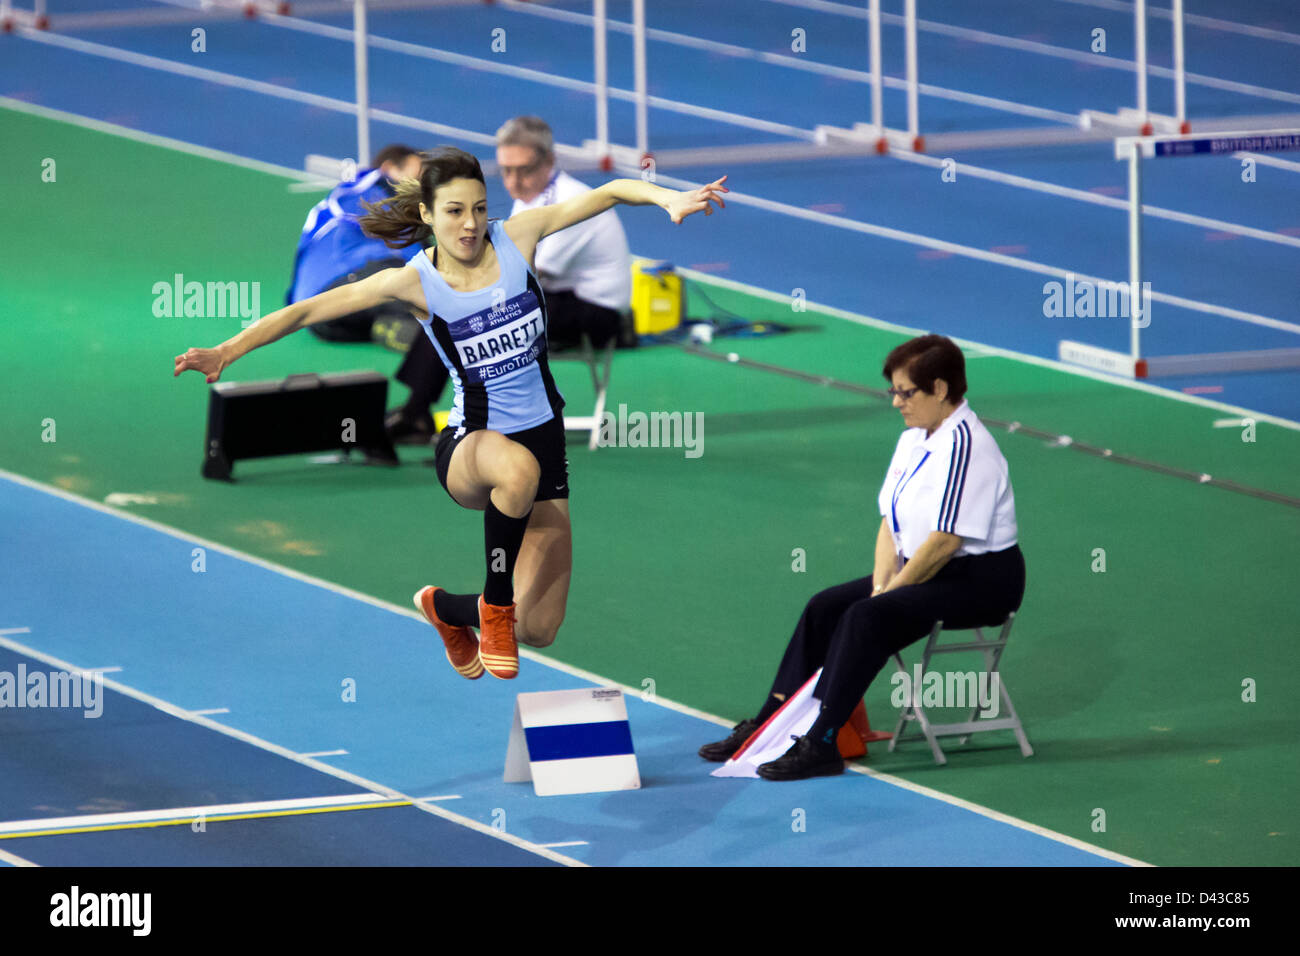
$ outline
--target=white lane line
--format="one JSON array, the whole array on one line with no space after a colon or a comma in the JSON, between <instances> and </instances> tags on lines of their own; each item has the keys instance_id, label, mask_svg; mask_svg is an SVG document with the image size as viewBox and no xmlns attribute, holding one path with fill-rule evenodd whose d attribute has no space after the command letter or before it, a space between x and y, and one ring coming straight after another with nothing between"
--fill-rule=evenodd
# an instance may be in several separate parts
<instances>
[{"instance_id":1,"label":"white lane line","mask_svg":"<svg viewBox=\"0 0 1300 956\"><path fill-rule=\"evenodd\" d=\"M1275 156L1258 154L1246 152L1232 154L1235 159L1250 159L1260 165L1282 169L1293 172L1300 172L1300 162L1281 159Z\"/></svg>"},{"instance_id":2,"label":"white lane line","mask_svg":"<svg viewBox=\"0 0 1300 956\"><path fill-rule=\"evenodd\" d=\"M463 799L462 795L436 795L417 799L415 802L419 803L424 802L434 802L448 800Z\"/></svg>"},{"instance_id":3,"label":"white lane line","mask_svg":"<svg viewBox=\"0 0 1300 956\"><path fill-rule=\"evenodd\" d=\"M847 230L875 236L1038 274L1099 284L1126 284L1126 280L1111 280L1021 258L972 247L911 232L811 210L732 190L726 195L727 201ZM1152 290L1150 300L1194 311L1221 316L1259 326L1300 333L1300 324ZM680 188L697 189L699 184L661 174L656 182ZM633 167L618 166L619 170L630 176Z\"/></svg>"},{"instance_id":4,"label":"white lane line","mask_svg":"<svg viewBox=\"0 0 1300 956\"><path fill-rule=\"evenodd\" d=\"M1134 73L1137 65L1130 60L982 31L918 18L917 31L964 39L987 45L1085 63L1096 67ZM1300 104L1300 94L1228 80L1201 74L1186 72L1185 83L1244 93L1262 98ZM867 19L867 9L827 0L764 0L768 2ZM1176 75L1172 69L1148 64L1148 74L1172 79ZM881 13L881 23L898 26L905 22L904 16Z\"/></svg>"},{"instance_id":5,"label":"white lane line","mask_svg":"<svg viewBox=\"0 0 1300 956\"><path fill-rule=\"evenodd\" d=\"M260 738L201 717L195 717L167 702L106 679L104 685L174 715L250 743L359 786L409 801L422 809L571 866L587 865L469 818L454 814L432 803L416 801L408 795L333 766L312 760ZM423 615L321 579L273 563L128 512L119 511L52 486L0 469L0 477L126 521L148 527L185 542L196 544L305 583L423 622ZM911 783L893 775L871 771L873 777L1072 846L1113 860L1110 852L1016 818ZM599 685L619 688L626 694L728 728L736 722L654 695L642 696L643 690L614 682L585 670L558 662L521 647L520 656ZM63 666L63 662L11 640L0 638L0 645Z\"/></svg>"},{"instance_id":6,"label":"white lane line","mask_svg":"<svg viewBox=\"0 0 1300 956\"><path fill-rule=\"evenodd\" d=\"M1130 866L1139 867L1154 866L1149 863L1112 851L1101 848L1083 841L990 809L909 781L876 771L855 763L847 763L847 770L888 782L920 795L929 796L988 818L1035 834L1041 837Z\"/></svg>"},{"instance_id":7,"label":"white lane line","mask_svg":"<svg viewBox=\"0 0 1300 956\"><path fill-rule=\"evenodd\" d=\"M367 44L376 48L507 76L593 95L597 92L595 83L508 64L496 62L423 45L371 34L367 38ZM646 102L657 108L810 141L816 137L812 130L650 95ZM258 20L271 25L351 43L355 42L352 28L340 28L292 17L264 14ZM631 102L636 100L636 92L610 86L606 92L611 98ZM496 138L488 137L494 144Z\"/></svg>"},{"instance_id":8,"label":"white lane line","mask_svg":"<svg viewBox=\"0 0 1300 956\"><path fill-rule=\"evenodd\" d=\"M302 170L253 159L232 153L179 140L13 98L0 96L0 107L64 123L93 131L128 139L148 145L158 147L279 177L302 181L312 181L317 178Z\"/></svg>"},{"instance_id":9,"label":"white lane line","mask_svg":"<svg viewBox=\"0 0 1300 956\"><path fill-rule=\"evenodd\" d=\"M347 750L339 749L335 750L312 752L308 752L300 753L299 756L306 758L314 758L332 756L348 755L350 753Z\"/></svg>"},{"instance_id":10,"label":"white lane line","mask_svg":"<svg viewBox=\"0 0 1300 956\"><path fill-rule=\"evenodd\" d=\"M1110 376L1100 372L1050 359L986 345L957 337L949 336L963 349L976 349L1006 359L1153 395L1217 411L1249 416L1258 422L1265 422L1300 432L1300 421L1253 411L1226 403L1173 391L1135 380ZM914 337L925 333L929 330L911 328L832 306L806 300L805 305L809 309L867 327ZM721 277L677 266L676 271L692 281L713 284L790 306L790 296Z\"/></svg>"},{"instance_id":11,"label":"white lane line","mask_svg":"<svg viewBox=\"0 0 1300 956\"><path fill-rule=\"evenodd\" d=\"M864 84L871 83L870 71L837 66L803 58L769 52L661 29L649 28L645 32L648 39L680 46L802 71ZM1074 126L1078 125L1079 115L922 83L917 86L920 94L940 99L969 103L1020 115L1029 116ZM522 3L517 0L502 0L501 7L510 11L592 27L595 18L589 14ZM607 28L615 32L634 34L634 24L608 19ZM882 75L882 81L887 88L906 89L907 84L904 78Z\"/></svg>"},{"instance_id":12,"label":"white lane line","mask_svg":"<svg viewBox=\"0 0 1300 956\"><path fill-rule=\"evenodd\" d=\"M30 628L24 627L18 627L16 628L12 628L0 629L0 635L5 635L26 633L30 633Z\"/></svg>"},{"instance_id":13,"label":"white lane line","mask_svg":"<svg viewBox=\"0 0 1300 956\"><path fill-rule=\"evenodd\" d=\"M13 33L26 39L159 71L184 76L355 116L356 103L288 87L59 34L19 27ZM368 39L369 46L552 86L595 95L596 84L537 71L372 35ZM650 96L647 103L656 108L812 142L817 138L815 131L656 96ZM495 145L495 136L458 128L372 107L367 114L373 119L484 145ZM260 16L258 21L280 27L350 42L354 31L267 13ZM610 87L607 92L612 99L635 102L636 92Z\"/></svg>"},{"instance_id":14,"label":"white lane line","mask_svg":"<svg viewBox=\"0 0 1300 956\"><path fill-rule=\"evenodd\" d=\"M556 862L572 866L587 865L476 820L453 813L435 804L417 803L409 795L320 761L305 757L289 749L251 734L190 713L171 703L113 680L104 680L104 686L133 699L150 705L165 713L236 739L388 798L408 801L421 810ZM201 540L129 514L112 509L95 502L59 493L64 499L122 519L149 525L179 539L197 542ZM0 638L0 645L55 666L72 669L66 662L8 638ZM54 493L63 491L0 470L0 475L37 490ZM323 586L338 593L345 593L344 589L318 582ZM249 562L275 570L275 566L253 559ZM208 546L231 554L230 550L214 543Z\"/></svg>"},{"instance_id":15,"label":"white lane line","mask_svg":"<svg viewBox=\"0 0 1300 956\"><path fill-rule=\"evenodd\" d=\"M40 865L1 849L0 850L0 859L16 867L38 867Z\"/></svg>"},{"instance_id":16,"label":"white lane line","mask_svg":"<svg viewBox=\"0 0 1300 956\"><path fill-rule=\"evenodd\" d=\"M954 172L989 181L1128 212L1130 204L1126 199L1100 195L1091 191L1074 188L958 162L952 165ZM1244 236L1300 249L1300 238L1272 231L1169 209L1143 204L1142 209L1143 215ZM950 160L933 156L900 151L891 151L889 156L897 160L934 168L942 168ZM1292 164L1299 170L1300 164Z\"/></svg>"},{"instance_id":17,"label":"white lane line","mask_svg":"<svg viewBox=\"0 0 1300 956\"><path fill-rule=\"evenodd\" d=\"M358 793L330 796L186 807L40 818L0 822L0 834L91 827L110 827L138 823L206 818L231 815L273 813L292 810L373 804L393 801L392 797L375 793Z\"/></svg>"},{"instance_id":18,"label":"white lane line","mask_svg":"<svg viewBox=\"0 0 1300 956\"><path fill-rule=\"evenodd\" d=\"M1300 45L1300 34L1196 14L1184 13L1184 23L1219 32L1226 32L1298 45ZM1120 11L1130 15L1133 15L1133 4L1114 0L1059 0L1057 1L1083 6ZM1172 9L1147 6L1147 15L1172 20Z\"/></svg>"},{"instance_id":19,"label":"white lane line","mask_svg":"<svg viewBox=\"0 0 1300 956\"><path fill-rule=\"evenodd\" d=\"M568 841L564 842L560 842L541 844L541 846L549 848L554 848L574 846L584 846L589 845L588 841Z\"/></svg>"},{"instance_id":20,"label":"white lane line","mask_svg":"<svg viewBox=\"0 0 1300 956\"><path fill-rule=\"evenodd\" d=\"M298 90L289 87L195 66L49 32L18 28L14 33L29 40L150 69L182 76L304 104L352 116L356 116L356 103ZM485 145L496 143L494 137L387 111L372 108L368 113L372 119Z\"/></svg>"},{"instance_id":21,"label":"white lane line","mask_svg":"<svg viewBox=\"0 0 1300 956\"><path fill-rule=\"evenodd\" d=\"M208 716L220 714L226 714L230 713L229 708L214 708L210 709L196 710L190 712L194 715L199 716Z\"/></svg>"}]
</instances>

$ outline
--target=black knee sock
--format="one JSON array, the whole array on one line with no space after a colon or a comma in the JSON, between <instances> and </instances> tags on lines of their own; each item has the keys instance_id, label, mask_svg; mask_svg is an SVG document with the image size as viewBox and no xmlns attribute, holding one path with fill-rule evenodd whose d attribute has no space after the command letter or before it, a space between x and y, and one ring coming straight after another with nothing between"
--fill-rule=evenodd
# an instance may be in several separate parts
<instances>
[{"instance_id":1,"label":"black knee sock","mask_svg":"<svg viewBox=\"0 0 1300 956\"><path fill-rule=\"evenodd\" d=\"M489 499L484 518L487 575L483 593L484 603L499 606L508 606L513 603L513 572L532 509L522 517L514 518L503 514Z\"/></svg>"},{"instance_id":2,"label":"black knee sock","mask_svg":"<svg viewBox=\"0 0 1300 956\"><path fill-rule=\"evenodd\" d=\"M479 627L478 594L450 594L444 590L437 590L434 595L435 610L439 619L448 625L457 626Z\"/></svg>"}]
</instances>

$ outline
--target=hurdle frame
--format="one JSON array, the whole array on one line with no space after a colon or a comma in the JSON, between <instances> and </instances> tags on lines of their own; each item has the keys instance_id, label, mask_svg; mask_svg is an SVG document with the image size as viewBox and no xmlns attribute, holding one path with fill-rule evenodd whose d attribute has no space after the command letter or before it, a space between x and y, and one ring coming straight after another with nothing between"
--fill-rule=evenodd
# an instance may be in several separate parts
<instances>
[{"instance_id":1,"label":"hurdle frame","mask_svg":"<svg viewBox=\"0 0 1300 956\"><path fill-rule=\"evenodd\" d=\"M1267 371L1300 368L1300 348L1290 348L1142 357L1140 331L1149 324L1149 315L1142 303L1142 160L1160 155L1175 157L1200 153L1230 156L1243 152L1300 150L1300 128L1233 132L1128 136L1115 138L1115 160L1128 162L1128 232L1129 254L1128 299L1130 315L1130 346L1127 354L1065 339L1057 346L1060 360L1129 378L1147 378L1243 371ZM1199 144L1208 144L1210 148L1198 148Z\"/></svg>"},{"instance_id":2,"label":"hurdle frame","mask_svg":"<svg viewBox=\"0 0 1300 956\"><path fill-rule=\"evenodd\" d=\"M871 123L859 122L849 129L823 124L815 126L818 146L843 145L865 145L879 154L886 154L891 148L917 153L924 152L926 142L919 129L919 74L917 44L917 21L916 0L904 0L904 17L905 88L907 109L907 126L906 130L887 127L883 114L883 80L880 0L868 0L867 18L868 22L869 92Z\"/></svg>"},{"instance_id":3,"label":"hurdle frame","mask_svg":"<svg viewBox=\"0 0 1300 956\"><path fill-rule=\"evenodd\" d=\"M1171 14L1173 41L1174 102L1174 115L1169 115L1150 112L1148 94L1147 23L1146 0L1134 0L1135 71L1136 77L1135 108L1118 108L1116 114L1084 109L1080 115L1080 125L1089 129L1094 123L1136 129L1141 136L1152 136L1157 129L1166 134L1190 134L1191 126L1186 116L1184 27L1183 0L1171 0Z\"/></svg>"}]
</instances>

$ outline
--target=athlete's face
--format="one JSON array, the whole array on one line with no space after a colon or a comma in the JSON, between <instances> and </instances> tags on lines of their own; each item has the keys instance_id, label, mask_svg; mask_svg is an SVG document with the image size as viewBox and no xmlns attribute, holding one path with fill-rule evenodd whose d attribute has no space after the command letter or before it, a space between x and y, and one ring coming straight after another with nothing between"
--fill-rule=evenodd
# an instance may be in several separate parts
<instances>
[{"instance_id":1,"label":"athlete's face","mask_svg":"<svg viewBox=\"0 0 1300 956\"><path fill-rule=\"evenodd\" d=\"M900 409L906 427L921 427L930 432L939 425L951 410L945 400L947 393L947 383L940 379L935 380L933 394L926 393L915 385L905 371L897 368L893 374L892 381L894 391L893 402L894 407Z\"/></svg>"},{"instance_id":2,"label":"athlete's face","mask_svg":"<svg viewBox=\"0 0 1300 956\"><path fill-rule=\"evenodd\" d=\"M420 205L421 216L432 228L439 249L465 263L475 263L483 248L487 225L487 206L485 185L476 179L458 178L445 183L435 191L433 209Z\"/></svg>"}]
</instances>

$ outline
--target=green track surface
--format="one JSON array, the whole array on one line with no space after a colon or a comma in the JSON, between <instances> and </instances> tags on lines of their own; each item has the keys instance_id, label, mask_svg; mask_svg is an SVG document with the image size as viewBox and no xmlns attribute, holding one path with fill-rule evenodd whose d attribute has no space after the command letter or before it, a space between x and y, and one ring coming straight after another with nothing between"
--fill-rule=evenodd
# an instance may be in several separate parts
<instances>
[{"instance_id":1,"label":"green track surface","mask_svg":"<svg viewBox=\"0 0 1300 956\"><path fill-rule=\"evenodd\" d=\"M1009 733L983 735L936 768L920 741L891 754L874 747L867 765L1143 861L1163 865L1296 864L1297 679L1295 569L1300 566L1300 510L1119 464L1025 436L993 431L1011 467L1030 585L1002 671L1037 753L1022 760ZM263 312L280 305L302 219L316 194L288 192L281 178L18 113L1 111L4 265L0 273L0 369L7 395L0 421L0 467L101 503L112 492L156 495L159 504L127 506L133 513L405 607L416 588L429 583L469 592L481 584L481 515L456 508L436 482L427 450L403 448L400 469L310 462L307 456L238 463L234 485L199 477L208 388L196 373L172 379L173 356L190 346L211 346L239 331L239 319L154 318L152 286L181 272L188 280L261 282ZM757 710L803 603L820 588L869 573L878 518L875 496L902 422L887 403L657 346L617 354L610 396L614 410L703 412L703 456L688 459L681 448L587 448L575 438L569 449L575 553L568 616L550 656L636 688L651 678L659 695L737 721ZM974 411L1177 467L1297 496L1300 432L1260 422L1250 443L1239 428L1212 428L1224 412L1001 357L972 359L970 401ZM879 387L882 356L905 336L810 312L801 317L821 330L714 344L749 358ZM391 374L399 357L378 347L329 345L302 332L244 358L224 379L246 381L368 368ZM587 412L592 387L581 363L555 361L556 376L574 411ZM755 317L782 318L781 305L717 288L715 301ZM866 694L874 726L893 729L889 685L882 675ZM57 159L57 183L40 181L44 157ZM45 419L56 421L57 442L41 441ZM259 229L242 227L250 207L261 210ZM1257 703L1242 702L1247 679L1257 682ZM806 552L806 571L793 571L795 548ZM1105 549L1106 572L1092 570L1097 548ZM1105 811L1105 833L1091 829L1097 808Z\"/></svg>"}]
</instances>

